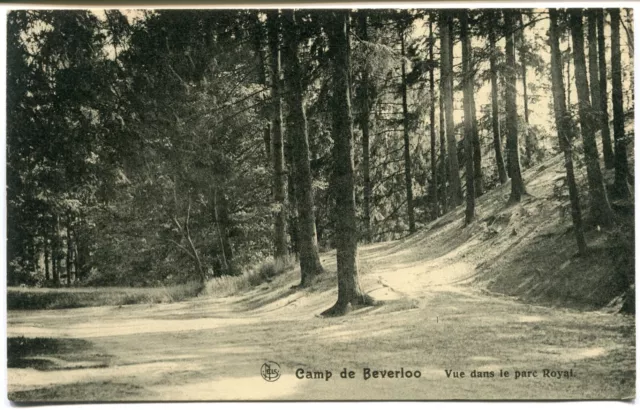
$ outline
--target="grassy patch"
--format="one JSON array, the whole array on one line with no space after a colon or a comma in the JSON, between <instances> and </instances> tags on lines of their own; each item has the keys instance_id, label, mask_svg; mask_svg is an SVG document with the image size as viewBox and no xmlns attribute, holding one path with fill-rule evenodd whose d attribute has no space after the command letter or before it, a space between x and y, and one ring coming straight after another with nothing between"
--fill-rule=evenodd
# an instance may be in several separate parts
<instances>
[{"instance_id":1,"label":"grassy patch","mask_svg":"<svg viewBox=\"0 0 640 410\"><path fill-rule=\"evenodd\" d=\"M196 296L200 285L196 282L185 284L153 288L133 288L115 287L93 288L60 288L56 289L44 288L7 288L7 306L8 310L57 309L115 305L140 304L171 303L184 300Z\"/></svg>"},{"instance_id":2,"label":"grassy patch","mask_svg":"<svg viewBox=\"0 0 640 410\"><path fill-rule=\"evenodd\" d=\"M294 268L295 262L294 258L286 258L277 260L269 259L237 276L223 276L215 278L209 281L204 292L209 295L220 296L227 296L232 295L271 280L282 273Z\"/></svg>"}]
</instances>

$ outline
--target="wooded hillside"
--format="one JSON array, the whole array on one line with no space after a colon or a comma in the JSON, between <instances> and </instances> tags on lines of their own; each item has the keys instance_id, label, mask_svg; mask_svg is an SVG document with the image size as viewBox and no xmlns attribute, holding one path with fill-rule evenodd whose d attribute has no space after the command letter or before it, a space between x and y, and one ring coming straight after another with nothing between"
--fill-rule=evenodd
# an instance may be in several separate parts
<instances>
[{"instance_id":1,"label":"wooded hillside","mask_svg":"<svg viewBox=\"0 0 640 410\"><path fill-rule=\"evenodd\" d=\"M633 295L634 223L634 130L633 11L629 9L489 9L335 10L291 9L283 10L18 10L7 15L7 250L9 286L154 286L198 282L200 292L211 278L238 275L270 258L280 262L295 259L301 270L300 287L308 287L324 269L319 253L336 248L339 299L326 315L344 314L349 307L376 303L360 289L357 245L404 238L460 207L465 207L463 225L475 224L482 217L475 208L477 198L506 183L511 191L506 207L522 201L529 195L524 170L534 169L560 151L564 157L564 173L557 176L555 196L568 199L558 215L570 214L578 259L596 248L620 248L627 258L611 268Z\"/></svg>"}]
</instances>

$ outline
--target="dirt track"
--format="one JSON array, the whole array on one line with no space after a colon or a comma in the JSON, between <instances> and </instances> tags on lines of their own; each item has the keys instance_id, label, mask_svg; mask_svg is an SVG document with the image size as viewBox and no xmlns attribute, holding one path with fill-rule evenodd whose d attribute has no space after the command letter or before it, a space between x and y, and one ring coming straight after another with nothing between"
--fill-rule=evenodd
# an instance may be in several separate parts
<instances>
[{"instance_id":1,"label":"dirt track","mask_svg":"<svg viewBox=\"0 0 640 410\"><path fill-rule=\"evenodd\" d=\"M461 264L448 265L431 278L420 268L374 270L363 277L364 287L379 299L388 300L384 306L356 311L343 318L324 319L317 316L336 296L329 279L307 292L287 289L297 281L293 272L244 296L219 299L202 299L171 305L148 305L77 309L61 311L9 312L8 336L72 338L90 342L76 352L38 356L49 363L48 371L28 368L9 368L9 393L13 400L115 400L412 399L593 399L634 397L635 365L634 323L630 317L594 312L588 313L527 305L509 299L485 295L470 287L451 284L470 275L471 267ZM363 379L363 369L421 371L421 378ZM279 380L271 383L262 380L260 369L265 360L277 362L283 372ZM298 379L294 373L298 369L333 372L330 380ZM373 263L385 248L379 245L365 250L360 257ZM574 372L574 378L543 377L543 369ZM494 378L471 378L471 371L494 372ZM355 379L341 379L339 373L344 368L355 371ZM537 371L537 377L515 377L515 371ZM467 373L464 378L447 377L447 370ZM500 369L510 371L510 377L499 377ZM325 257L324 264L330 266L331 258Z\"/></svg>"}]
</instances>

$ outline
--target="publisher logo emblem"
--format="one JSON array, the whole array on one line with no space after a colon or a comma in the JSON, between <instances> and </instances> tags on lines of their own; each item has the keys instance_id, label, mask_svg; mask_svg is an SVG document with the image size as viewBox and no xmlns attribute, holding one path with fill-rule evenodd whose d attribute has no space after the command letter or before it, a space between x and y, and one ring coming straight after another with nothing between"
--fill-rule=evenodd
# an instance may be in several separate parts
<instances>
[{"instance_id":1,"label":"publisher logo emblem","mask_svg":"<svg viewBox=\"0 0 640 410\"><path fill-rule=\"evenodd\" d=\"M264 380L269 382L273 382L277 381L280 377L281 373L279 364L271 361L267 361L262 365L261 370L261 375Z\"/></svg>"}]
</instances>

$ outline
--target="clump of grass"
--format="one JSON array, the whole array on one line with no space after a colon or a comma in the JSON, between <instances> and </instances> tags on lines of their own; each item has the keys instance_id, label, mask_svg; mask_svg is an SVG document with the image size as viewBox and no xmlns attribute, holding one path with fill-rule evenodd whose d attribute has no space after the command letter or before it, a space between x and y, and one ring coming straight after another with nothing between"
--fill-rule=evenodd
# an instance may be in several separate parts
<instances>
[{"instance_id":1,"label":"clump of grass","mask_svg":"<svg viewBox=\"0 0 640 410\"><path fill-rule=\"evenodd\" d=\"M224 296L229 296L270 281L275 277L289 270L293 269L295 262L294 258L287 258L275 260L270 258L246 271L242 274L237 276L223 276L214 278L208 282L205 291L207 295Z\"/></svg>"},{"instance_id":2,"label":"clump of grass","mask_svg":"<svg viewBox=\"0 0 640 410\"><path fill-rule=\"evenodd\" d=\"M11 310L55 309L119 305L167 303L178 302L196 296L201 288L199 282L191 282L164 287L142 288L109 287L95 288L7 288L7 308Z\"/></svg>"}]
</instances>

